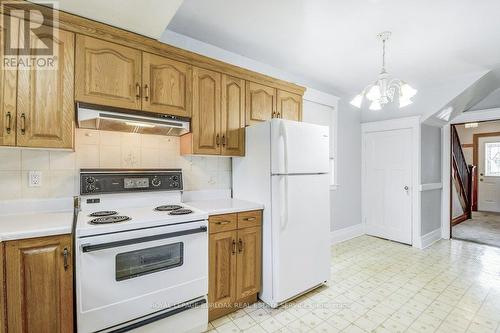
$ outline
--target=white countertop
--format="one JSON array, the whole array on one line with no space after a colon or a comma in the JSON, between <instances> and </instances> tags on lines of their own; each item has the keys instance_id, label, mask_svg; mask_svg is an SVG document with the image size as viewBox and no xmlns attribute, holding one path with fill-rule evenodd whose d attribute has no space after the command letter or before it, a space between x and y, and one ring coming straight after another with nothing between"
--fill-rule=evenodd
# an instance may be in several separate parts
<instances>
[{"instance_id":1,"label":"white countertop","mask_svg":"<svg viewBox=\"0 0 500 333\"><path fill-rule=\"evenodd\" d=\"M261 204L260 204L242 200L229 198L222 199L216 199L204 200L192 201L184 202L188 205L207 212L209 215L213 215L234 213L246 211L259 210L263 209L265 207Z\"/></svg>"},{"instance_id":2,"label":"white countertop","mask_svg":"<svg viewBox=\"0 0 500 333\"><path fill-rule=\"evenodd\" d=\"M5 241L49 236L66 234L70 234L72 231L73 219L73 210L67 210L69 211L51 212L40 212L24 214L20 214L0 215L0 242Z\"/></svg>"}]
</instances>

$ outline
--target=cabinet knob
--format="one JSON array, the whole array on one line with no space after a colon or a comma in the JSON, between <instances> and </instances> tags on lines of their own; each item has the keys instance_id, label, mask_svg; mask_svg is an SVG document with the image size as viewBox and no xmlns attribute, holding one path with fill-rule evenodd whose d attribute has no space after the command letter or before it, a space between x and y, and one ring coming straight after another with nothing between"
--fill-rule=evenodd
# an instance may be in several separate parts
<instances>
[{"instance_id":1,"label":"cabinet knob","mask_svg":"<svg viewBox=\"0 0 500 333\"><path fill-rule=\"evenodd\" d=\"M217 225L226 225L230 223L230 221L218 221L214 223Z\"/></svg>"},{"instance_id":2,"label":"cabinet knob","mask_svg":"<svg viewBox=\"0 0 500 333\"><path fill-rule=\"evenodd\" d=\"M222 144L224 148L226 145L226 138L224 134L222 137Z\"/></svg>"},{"instance_id":3,"label":"cabinet knob","mask_svg":"<svg viewBox=\"0 0 500 333\"><path fill-rule=\"evenodd\" d=\"M232 243L232 253L233 255L236 254L236 242L233 238Z\"/></svg>"},{"instance_id":4,"label":"cabinet knob","mask_svg":"<svg viewBox=\"0 0 500 333\"><path fill-rule=\"evenodd\" d=\"M219 146L220 146L220 136L218 133L216 136L216 145Z\"/></svg>"},{"instance_id":5,"label":"cabinet knob","mask_svg":"<svg viewBox=\"0 0 500 333\"><path fill-rule=\"evenodd\" d=\"M257 219L254 217L247 217L249 218L244 218L244 221L254 221Z\"/></svg>"},{"instance_id":6,"label":"cabinet knob","mask_svg":"<svg viewBox=\"0 0 500 333\"><path fill-rule=\"evenodd\" d=\"M22 113L21 118L20 116L21 120L21 134L24 135L25 135L26 131L26 117L25 113Z\"/></svg>"},{"instance_id":7,"label":"cabinet knob","mask_svg":"<svg viewBox=\"0 0 500 333\"><path fill-rule=\"evenodd\" d=\"M141 95L141 91L140 84L138 83L136 83L136 99L140 99Z\"/></svg>"},{"instance_id":8,"label":"cabinet knob","mask_svg":"<svg viewBox=\"0 0 500 333\"><path fill-rule=\"evenodd\" d=\"M243 250L243 243L241 239L239 239L238 244L238 251L240 254Z\"/></svg>"},{"instance_id":9,"label":"cabinet knob","mask_svg":"<svg viewBox=\"0 0 500 333\"><path fill-rule=\"evenodd\" d=\"M149 86L146 84L144 88L145 92L145 101L148 101L149 99Z\"/></svg>"}]
</instances>

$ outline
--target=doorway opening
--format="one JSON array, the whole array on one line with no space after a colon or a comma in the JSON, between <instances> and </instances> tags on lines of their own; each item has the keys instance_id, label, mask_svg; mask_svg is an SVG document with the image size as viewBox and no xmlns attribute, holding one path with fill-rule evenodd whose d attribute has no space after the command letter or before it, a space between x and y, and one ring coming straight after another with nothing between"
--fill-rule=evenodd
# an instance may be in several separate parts
<instances>
[{"instance_id":1,"label":"doorway opening","mask_svg":"<svg viewBox=\"0 0 500 333\"><path fill-rule=\"evenodd\" d=\"M457 124L451 125L451 160L450 167L451 171L450 184L450 234L452 238L500 247L500 120Z\"/></svg>"}]
</instances>

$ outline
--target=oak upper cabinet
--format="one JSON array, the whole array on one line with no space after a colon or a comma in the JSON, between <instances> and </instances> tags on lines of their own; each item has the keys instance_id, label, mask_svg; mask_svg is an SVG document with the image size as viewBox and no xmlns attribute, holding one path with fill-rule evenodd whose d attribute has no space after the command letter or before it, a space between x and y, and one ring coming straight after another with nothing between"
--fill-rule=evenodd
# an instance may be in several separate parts
<instances>
[{"instance_id":1,"label":"oak upper cabinet","mask_svg":"<svg viewBox=\"0 0 500 333\"><path fill-rule=\"evenodd\" d=\"M61 30L53 35L51 28L47 28L47 34L38 34L38 38L33 35L31 45L40 45L53 43L56 54L55 68L49 69L26 68L18 70L17 97L17 146L48 148L73 148L74 118L74 65L75 37L73 33Z\"/></svg>"},{"instance_id":2,"label":"oak upper cabinet","mask_svg":"<svg viewBox=\"0 0 500 333\"><path fill-rule=\"evenodd\" d=\"M277 95L277 117L279 118L297 121L302 121L302 96L284 91L282 90L278 90Z\"/></svg>"},{"instance_id":3,"label":"oak upper cabinet","mask_svg":"<svg viewBox=\"0 0 500 333\"><path fill-rule=\"evenodd\" d=\"M237 231L228 231L211 234L209 244L210 249L209 256L209 300L211 304L215 303L224 307L232 305L236 299L236 269L237 265L236 258L236 253Z\"/></svg>"},{"instance_id":4,"label":"oak upper cabinet","mask_svg":"<svg viewBox=\"0 0 500 333\"><path fill-rule=\"evenodd\" d=\"M222 123L221 130L222 136L221 140L222 146L222 155L229 156L245 156L245 80L225 75L222 75L222 98L221 119Z\"/></svg>"},{"instance_id":5,"label":"oak upper cabinet","mask_svg":"<svg viewBox=\"0 0 500 333\"><path fill-rule=\"evenodd\" d=\"M15 128L16 124L17 107L16 103L17 83L17 69L0 69L0 145L7 146L14 146L16 143L16 132ZM4 27L0 26L0 59L4 59L4 33L9 34L13 36L12 43L18 44L19 20L11 17L11 24L4 31ZM7 21L0 16L0 25L6 22Z\"/></svg>"},{"instance_id":6,"label":"oak upper cabinet","mask_svg":"<svg viewBox=\"0 0 500 333\"><path fill-rule=\"evenodd\" d=\"M144 52L142 60L142 98L142 110L186 117L191 117L191 106L192 70L191 66L184 63Z\"/></svg>"},{"instance_id":7,"label":"oak upper cabinet","mask_svg":"<svg viewBox=\"0 0 500 333\"><path fill-rule=\"evenodd\" d=\"M276 113L276 90L277 89L253 82L247 82L246 89L246 125L248 126L263 121L269 120L275 117Z\"/></svg>"},{"instance_id":8,"label":"oak upper cabinet","mask_svg":"<svg viewBox=\"0 0 500 333\"><path fill-rule=\"evenodd\" d=\"M79 101L95 104L132 109L141 109L141 51L109 42L85 36L78 35L76 41L76 84L75 97Z\"/></svg>"},{"instance_id":9,"label":"oak upper cabinet","mask_svg":"<svg viewBox=\"0 0 500 333\"><path fill-rule=\"evenodd\" d=\"M73 332L73 272L71 256L71 235L63 235L15 241L9 241L5 243L5 263L7 303L7 324L9 332L47 332L60 333Z\"/></svg>"},{"instance_id":10,"label":"oak upper cabinet","mask_svg":"<svg viewBox=\"0 0 500 333\"><path fill-rule=\"evenodd\" d=\"M181 136L181 154L190 154L221 155L221 74L216 72L195 67L193 70L193 95L191 127L191 133Z\"/></svg>"},{"instance_id":11,"label":"oak upper cabinet","mask_svg":"<svg viewBox=\"0 0 500 333\"><path fill-rule=\"evenodd\" d=\"M261 241L261 227L254 227L252 228L238 229L238 244L237 267L237 298L241 299L257 293L260 291L261 265Z\"/></svg>"}]
</instances>

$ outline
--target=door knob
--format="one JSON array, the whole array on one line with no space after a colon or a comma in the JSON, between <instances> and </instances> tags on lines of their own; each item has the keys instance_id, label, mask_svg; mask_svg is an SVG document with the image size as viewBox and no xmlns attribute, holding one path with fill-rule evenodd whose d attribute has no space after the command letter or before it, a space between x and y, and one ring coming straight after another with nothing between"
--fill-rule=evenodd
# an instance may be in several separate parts
<instances>
[{"instance_id":1,"label":"door knob","mask_svg":"<svg viewBox=\"0 0 500 333\"><path fill-rule=\"evenodd\" d=\"M480 173L480 176L484 176L484 174L482 173Z\"/></svg>"},{"instance_id":2,"label":"door knob","mask_svg":"<svg viewBox=\"0 0 500 333\"><path fill-rule=\"evenodd\" d=\"M408 186L404 186L404 190L407 191L409 190L409 187Z\"/></svg>"}]
</instances>

